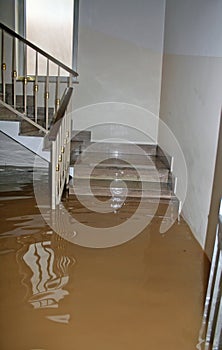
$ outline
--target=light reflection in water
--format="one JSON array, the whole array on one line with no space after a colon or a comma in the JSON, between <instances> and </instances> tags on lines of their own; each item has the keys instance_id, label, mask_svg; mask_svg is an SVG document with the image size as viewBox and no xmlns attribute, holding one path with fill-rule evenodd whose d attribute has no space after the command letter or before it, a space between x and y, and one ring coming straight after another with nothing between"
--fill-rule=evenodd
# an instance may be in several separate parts
<instances>
[{"instance_id":1,"label":"light reflection in water","mask_svg":"<svg viewBox=\"0 0 222 350\"><path fill-rule=\"evenodd\" d=\"M37 240L34 242L27 242L27 236L19 237L18 239L19 243L22 243L22 247L17 251L17 256L16 256L20 272L23 276L22 283L26 288L27 292L26 299L32 305L34 309L41 309L58 308L61 300L70 293L66 289L69 279L69 268L74 265L76 261L74 258L67 255L65 250L67 242L66 242L60 237L50 231L49 231L44 240ZM60 315L50 315L45 317L55 322L68 323L70 318L70 314Z\"/></svg>"},{"instance_id":2,"label":"light reflection in water","mask_svg":"<svg viewBox=\"0 0 222 350\"><path fill-rule=\"evenodd\" d=\"M114 213L118 213L117 212L124 204L127 197L128 190L127 187L126 183L122 180L123 174L124 176L124 171L121 170L117 172L116 171L114 180L111 182L110 187L110 191L112 196L111 203L111 207L114 211Z\"/></svg>"}]
</instances>

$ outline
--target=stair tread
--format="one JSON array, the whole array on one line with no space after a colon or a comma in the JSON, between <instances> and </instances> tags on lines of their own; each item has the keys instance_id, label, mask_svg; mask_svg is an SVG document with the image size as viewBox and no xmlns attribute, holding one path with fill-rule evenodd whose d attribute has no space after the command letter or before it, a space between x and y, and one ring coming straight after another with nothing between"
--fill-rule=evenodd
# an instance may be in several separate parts
<instances>
[{"instance_id":1,"label":"stair tread","mask_svg":"<svg viewBox=\"0 0 222 350\"><path fill-rule=\"evenodd\" d=\"M175 198L169 198L171 199L165 198L159 199L146 197L142 199L144 204L140 209L140 215L144 215L152 218L158 216L165 219L169 219L174 221L178 216L179 201ZM86 210L86 207L90 207L94 206L95 200L94 196L82 195L78 194L78 198L74 194L69 197L65 199L72 207L73 212L81 215L81 213L85 214ZM128 197L124 200L124 204L119 210L123 213L129 210L129 205L132 210L136 210L140 204L141 198L133 197ZM96 196L98 200L104 201L110 200L110 196ZM84 205L85 206L81 207L79 200L84 200Z\"/></svg>"},{"instance_id":2,"label":"stair tread","mask_svg":"<svg viewBox=\"0 0 222 350\"><path fill-rule=\"evenodd\" d=\"M98 153L103 153L116 155L116 154L120 155L127 154L136 154L140 155L144 152L148 155L156 155L156 152L157 146L153 144L144 144L138 145L140 144L126 143L120 143L116 142L112 143L104 142L97 142L86 141L84 142L80 140L79 140L77 144L77 140L72 140L71 147L71 148L73 152L73 158L76 154L80 154L77 152Z\"/></svg>"},{"instance_id":3,"label":"stair tread","mask_svg":"<svg viewBox=\"0 0 222 350\"><path fill-rule=\"evenodd\" d=\"M153 182L164 182L164 183L168 182L168 170L166 169L161 169L157 170L153 169L140 169L138 173L135 169L131 168L127 168L123 173L116 175L118 169L116 168L111 168L105 169L107 168L95 169L90 175L89 172L83 171L87 169L77 168L76 166L74 176L75 179L83 179L106 180L113 180L116 178L118 178L125 181L131 181L138 182L142 181Z\"/></svg>"},{"instance_id":4,"label":"stair tread","mask_svg":"<svg viewBox=\"0 0 222 350\"><path fill-rule=\"evenodd\" d=\"M160 192L159 191L151 190L143 190L143 192L140 191L142 190L134 189L130 189L132 188L128 189L127 197L138 198L140 198L143 193L143 197L150 198L152 198L171 199L174 195L171 190L164 190ZM69 193L70 195L74 194L83 195L89 195L89 192L87 188L83 187L76 187L74 186L69 189ZM109 188L91 188L91 190L95 196L111 196L111 193ZM124 194L119 194L118 197L125 196Z\"/></svg>"},{"instance_id":5,"label":"stair tread","mask_svg":"<svg viewBox=\"0 0 222 350\"><path fill-rule=\"evenodd\" d=\"M179 201L175 195L170 198L154 198L145 197L144 200L147 204L148 205L154 203L160 203L168 205L171 204L174 206L178 206L179 202ZM140 197L134 197L136 198L131 197L127 197L126 200L126 202L131 202L135 204L136 207L140 202ZM95 198L91 195L83 194L84 195L78 194L81 198L82 195L84 198L85 199L92 203L93 203L94 199ZM77 196L73 193L75 192L73 190L71 194L71 198L75 198ZM110 194L106 196L101 196L101 197L106 197L108 198L112 196ZM99 195L97 197L99 198L100 196ZM148 208L147 206L146 208Z\"/></svg>"},{"instance_id":6,"label":"stair tread","mask_svg":"<svg viewBox=\"0 0 222 350\"><path fill-rule=\"evenodd\" d=\"M143 189L148 190L150 189L158 191L163 190L167 190L167 192L170 188L170 184L166 182L160 183L162 182L155 181L157 182L145 181L139 181L127 180L123 179L117 180L109 179L111 180L105 179L98 179L92 178L88 179L76 178L72 178L70 181L70 185L75 186L83 186L83 187L90 182L90 186L94 187L95 188L103 188L110 187L111 183L115 188L115 184L121 188L123 181L127 186L128 188L141 190L141 189L143 185Z\"/></svg>"},{"instance_id":7,"label":"stair tread","mask_svg":"<svg viewBox=\"0 0 222 350\"><path fill-rule=\"evenodd\" d=\"M120 197L124 195L124 191L127 185L128 195L131 196L140 197L142 192L146 197L164 198L170 198L174 196L173 192L170 188L168 183L149 182L145 182L141 183L140 181L124 181L124 183L121 181L103 180L99 179L95 180L96 179L90 179L90 184L89 179L85 180L86 179L74 179L76 178L70 180L69 185L69 190L70 194L78 193L79 194L89 194L88 187L90 185L91 190L97 195L103 195L111 196L110 187L115 188L120 192ZM122 190L123 191L122 195L121 194Z\"/></svg>"},{"instance_id":8,"label":"stair tread","mask_svg":"<svg viewBox=\"0 0 222 350\"><path fill-rule=\"evenodd\" d=\"M78 157L78 161L75 164L75 168L82 166L83 167L87 167L91 166L96 165L97 168L105 168L114 167L123 169L126 168L133 168L133 166L138 168L153 169L159 169L157 170L164 169L168 171L166 166L159 157L153 156L143 155L127 154L122 158L112 158L112 155L105 153L99 153L101 154L90 152L91 153L85 152L81 154L81 157ZM98 163L100 159L106 159L102 162ZM71 165L73 164L71 157Z\"/></svg>"}]
</instances>

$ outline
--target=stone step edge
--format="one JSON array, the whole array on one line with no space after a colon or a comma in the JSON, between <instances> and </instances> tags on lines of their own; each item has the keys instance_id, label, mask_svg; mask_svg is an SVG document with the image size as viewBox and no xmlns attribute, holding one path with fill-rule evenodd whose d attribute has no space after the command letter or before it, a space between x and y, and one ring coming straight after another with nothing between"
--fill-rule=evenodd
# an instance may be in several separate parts
<instances>
[{"instance_id":1,"label":"stone step edge","mask_svg":"<svg viewBox=\"0 0 222 350\"><path fill-rule=\"evenodd\" d=\"M172 190L165 190L165 189L159 192L160 191L150 190L143 190L143 197L169 199L174 198L176 197ZM112 196L109 189L107 188L94 187L90 189L93 191L94 196L107 196L111 197ZM69 194L76 194L76 193L80 195L89 195L88 190L87 188L81 187L69 186L68 188ZM141 190L137 189L128 189L127 197L132 197L136 196L137 197L141 197ZM125 195L123 195L119 194L118 197L125 197ZM167 191L169 193L163 193Z\"/></svg>"}]
</instances>

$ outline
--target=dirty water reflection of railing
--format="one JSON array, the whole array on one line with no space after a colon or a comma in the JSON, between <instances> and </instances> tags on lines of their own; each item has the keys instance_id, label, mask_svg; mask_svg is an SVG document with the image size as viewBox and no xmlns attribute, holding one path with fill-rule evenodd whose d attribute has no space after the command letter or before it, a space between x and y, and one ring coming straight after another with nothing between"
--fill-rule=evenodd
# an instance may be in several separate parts
<instances>
[{"instance_id":1,"label":"dirty water reflection of railing","mask_svg":"<svg viewBox=\"0 0 222 350\"><path fill-rule=\"evenodd\" d=\"M22 246L17 252L16 259L19 266L19 272L23 275L22 279L22 283L26 288L26 300L32 305L34 309L59 308L59 302L69 294L67 287L69 280L69 271L76 261L73 257L66 254L66 242L60 237L50 231L43 240L36 240L32 241L30 236L28 240L25 236L18 239ZM71 315L68 314L64 315L48 316L48 318L61 323L68 323Z\"/></svg>"}]
</instances>

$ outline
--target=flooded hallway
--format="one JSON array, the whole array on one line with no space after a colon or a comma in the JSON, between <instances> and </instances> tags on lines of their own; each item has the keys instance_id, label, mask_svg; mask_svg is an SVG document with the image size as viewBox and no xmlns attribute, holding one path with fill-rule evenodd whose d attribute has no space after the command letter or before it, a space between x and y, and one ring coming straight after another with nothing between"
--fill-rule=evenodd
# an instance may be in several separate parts
<instances>
[{"instance_id":1,"label":"flooded hallway","mask_svg":"<svg viewBox=\"0 0 222 350\"><path fill-rule=\"evenodd\" d=\"M222 0L37 0L0 0L0 350L222 350L222 78Z\"/></svg>"},{"instance_id":2,"label":"flooded hallway","mask_svg":"<svg viewBox=\"0 0 222 350\"><path fill-rule=\"evenodd\" d=\"M198 342L198 335L201 324L209 262L201 248L194 238L187 224L183 221L175 223L163 236L159 232L161 217L154 217L151 223L134 239L119 246L101 249L84 248L63 239L46 224L37 208L32 185L32 168L1 167L0 177L1 195L0 256L0 324L1 332L0 349L5 350L22 350L29 349L56 350L91 349L100 350L161 349L180 350L195 349ZM101 223L95 215L80 206L73 198L69 206L73 208L72 214L79 220L83 220L93 227L97 225L101 228ZM135 202L127 203L127 209L111 214L104 214L103 226L111 219L114 225L118 220L127 220L135 209Z\"/></svg>"}]
</instances>

